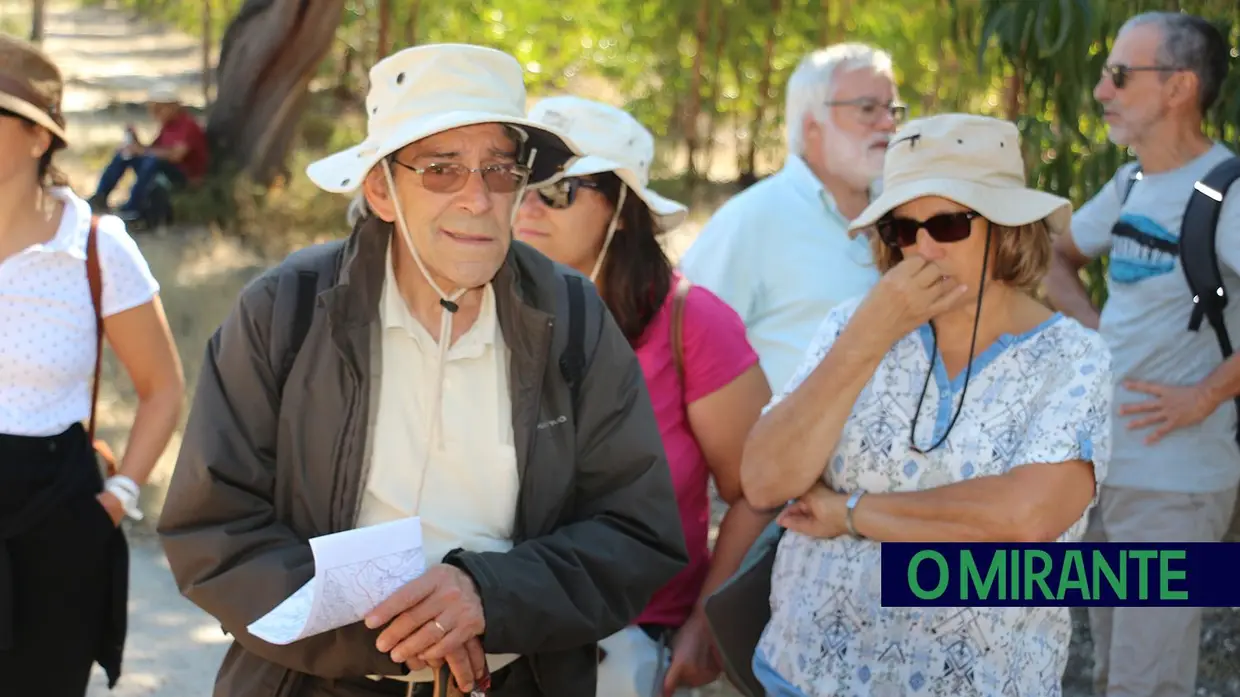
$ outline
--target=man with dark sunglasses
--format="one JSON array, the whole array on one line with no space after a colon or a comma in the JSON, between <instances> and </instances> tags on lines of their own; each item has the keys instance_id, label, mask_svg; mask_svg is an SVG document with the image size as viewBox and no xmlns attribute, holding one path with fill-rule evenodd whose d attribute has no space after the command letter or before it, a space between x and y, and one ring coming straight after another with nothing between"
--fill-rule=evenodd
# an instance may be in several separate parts
<instances>
[{"instance_id":1,"label":"man with dark sunglasses","mask_svg":"<svg viewBox=\"0 0 1240 697\"><path fill-rule=\"evenodd\" d=\"M848 233L848 223L869 204L882 169L889 140L904 117L906 107L899 101L890 54L867 45L845 42L806 55L788 81L785 119L788 155L782 170L731 199L713 215L679 263L685 276L721 297L742 317L771 388L778 390L791 378L827 312L837 303L867 291L877 280L866 238Z\"/></svg>"},{"instance_id":2,"label":"man with dark sunglasses","mask_svg":"<svg viewBox=\"0 0 1240 697\"><path fill-rule=\"evenodd\" d=\"M1203 19L1182 13L1150 13L1133 17L1121 28L1094 93L1103 106L1111 140L1134 151L1138 161L1122 167L1108 184L1073 216L1071 234L1058 238L1046 288L1056 307L1100 331L1112 351L1115 379L1113 457L1090 523L1094 541L1131 542L1217 542L1224 535L1232 515L1240 474L1240 449L1236 441L1237 414L1232 400L1240 391L1240 357L1223 361L1210 325L1187 332L1194 304L1178 253L1182 219L1197 182L1233 153L1202 133L1203 116L1217 100L1227 71L1229 49L1220 31ZM1202 613L1194 608L1090 608L1090 622L1095 651L1095 686L1101 697L1187 697L1194 694ZM1240 289L1240 192L1235 186L1222 205L1216 233L1217 256L1225 288ZM1109 254L1108 299L1100 313L1084 290L1078 270L1102 254ZM1224 312L1233 337L1240 331L1240 303L1231 302Z\"/></svg>"},{"instance_id":3,"label":"man with dark sunglasses","mask_svg":"<svg viewBox=\"0 0 1240 697\"><path fill-rule=\"evenodd\" d=\"M210 343L159 530L171 567L183 592L235 637L215 685L217 697L359 697L388 694L429 697L445 663L459 689L501 697L553 697L594 694L598 641L632 622L651 597L688 563L667 459L637 357L588 281L511 238L511 220L527 184L547 181L577 150L568 137L526 118L522 70L514 58L497 50L465 45L426 45L398 52L372 69L367 140L308 167L310 179L329 192L362 194L350 238L302 250L252 283ZM418 516L427 570L379 603L360 621L282 646L259 639L247 627L315 576L312 537Z\"/></svg>"}]
</instances>

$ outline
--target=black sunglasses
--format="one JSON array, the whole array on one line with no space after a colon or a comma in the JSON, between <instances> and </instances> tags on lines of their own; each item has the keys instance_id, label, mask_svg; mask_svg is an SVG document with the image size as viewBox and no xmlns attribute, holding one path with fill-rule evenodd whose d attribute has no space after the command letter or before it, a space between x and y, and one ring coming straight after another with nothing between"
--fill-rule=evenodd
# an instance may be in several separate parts
<instances>
[{"instance_id":1,"label":"black sunglasses","mask_svg":"<svg viewBox=\"0 0 1240 697\"><path fill-rule=\"evenodd\" d=\"M526 167L515 163L493 164L478 168L471 168L455 163L435 163L422 167L414 166L393 158L394 163L420 175L422 186L428 190L437 193L456 193L464 187L474 172L479 172L490 193L511 193L517 190L526 180L531 171Z\"/></svg>"},{"instance_id":2,"label":"black sunglasses","mask_svg":"<svg viewBox=\"0 0 1240 697\"><path fill-rule=\"evenodd\" d=\"M576 199L578 190L584 188L602 192L603 188L601 183L596 179L588 177L569 177L557 180L545 185L534 188L543 203L550 208L560 210L568 208L573 205Z\"/></svg>"},{"instance_id":3,"label":"black sunglasses","mask_svg":"<svg viewBox=\"0 0 1240 697\"><path fill-rule=\"evenodd\" d=\"M935 215L924 221L891 216L884 217L876 224L880 239L890 247L909 247L915 244L919 230L924 228L935 242L946 243L960 242L971 235L971 222L980 215L973 210Z\"/></svg>"},{"instance_id":4,"label":"black sunglasses","mask_svg":"<svg viewBox=\"0 0 1240 697\"><path fill-rule=\"evenodd\" d=\"M1104 66L1101 72L1103 77L1109 77L1116 89L1123 89L1132 73L1137 72L1175 72L1183 69L1182 68L1167 66L1129 66L1121 64L1109 64Z\"/></svg>"}]
</instances>

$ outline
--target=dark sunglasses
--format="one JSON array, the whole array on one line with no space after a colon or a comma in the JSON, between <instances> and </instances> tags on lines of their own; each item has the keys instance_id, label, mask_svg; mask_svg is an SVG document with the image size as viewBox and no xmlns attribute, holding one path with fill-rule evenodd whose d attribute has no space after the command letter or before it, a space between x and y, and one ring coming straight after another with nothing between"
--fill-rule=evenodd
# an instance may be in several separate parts
<instances>
[{"instance_id":1,"label":"dark sunglasses","mask_svg":"<svg viewBox=\"0 0 1240 697\"><path fill-rule=\"evenodd\" d=\"M935 242L946 243L960 242L971 235L971 222L980 215L973 211L936 214L925 221L889 216L885 217L876 224L880 239L890 247L908 247L915 245L919 230L924 228Z\"/></svg>"},{"instance_id":2,"label":"dark sunglasses","mask_svg":"<svg viewBox=\"0 0 1240 697\"><path fill-rule=\"evenodd\" d=\"M550 183L536 188L535 190L543 203L550 208L559 210L568 208L573 205L576 199L578 190L584 188L602 192L603 191L601 183L595 179L584 177L569 177L554 181Z\"/></svg>"},{"instance_id":3,"label":"dark sunglasses","mask_svg":"<svg viewBox=\"0 0 1240 697\"><path fill-rule=\"evenodd\" d=\"M428 190L437 193L456 193L464 187L474 172L479 172L490 193L511 193L517 190L528 178L530 171L527 167L514 163L493 164L478 168L471 168L455 163L436 163L421 167L406 164L397 159L392 159L396 164L420 175L422 186Z\"/></svg>"},{"instance_id":4,"label":"dark sunglasses","mask_svg":"<svg viewBox=\"0 0 1240 697\"><path fill-rule=\"evenodd\" d=\"M1129 66L1121 64L1109 64L1104 66L1101 72L1103 77L1108 77L1114 85L1116 89L1123 89L1132 73L1137 72L1175 72L1182 69L1170 66Z\"/></svg>"}]
</instances>

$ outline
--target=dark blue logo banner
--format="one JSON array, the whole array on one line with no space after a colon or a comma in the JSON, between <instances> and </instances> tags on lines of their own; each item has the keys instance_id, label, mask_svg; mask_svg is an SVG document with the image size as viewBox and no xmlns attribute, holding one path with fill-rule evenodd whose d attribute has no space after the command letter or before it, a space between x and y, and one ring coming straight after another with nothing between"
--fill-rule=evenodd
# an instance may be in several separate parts
<instances>
[{"instance_id":1,"label":"dark blue logo banner","mask_svg":"<svg viewBox=\"0 0 1240 697\"><path fill-rule=\"evenodd\" d=\"M973 606L1155 606L1240 607L1240 543L1051 543L1047 544L881 543L882 606L890 607Z\"/></svg>"}]
</instances>

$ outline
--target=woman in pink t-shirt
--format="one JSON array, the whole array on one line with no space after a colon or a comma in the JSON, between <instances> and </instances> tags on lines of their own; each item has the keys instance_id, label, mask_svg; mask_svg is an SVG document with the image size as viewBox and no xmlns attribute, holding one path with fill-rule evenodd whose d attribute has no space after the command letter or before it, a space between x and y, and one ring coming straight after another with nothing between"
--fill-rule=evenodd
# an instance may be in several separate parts
<instances>
[{"instance_id":1,"label":"woman in pink t-shirt","mask_svg":"<svg viewBox=\"0 0 1240 697\"><path fill-rule=\"evenodd\" d=\"M530 112L530 118L562 129L586 154L568 167L563 178L526 194L514 227L516 236L556 260L589 275L636 352L642 366L670 466L690 558L690 565L655 595L633 625L602 641L598 697L651 697L692 694L690 689L714 681L720 670L701 601L731 575L770 518L751 510L741 495L739 468L745 438L772 394L737 313L705 288L691 287L673 269L655 235L677 227L686 215L685 207L646 188L655 144L650 133L626 112L589 100L565 96L543 100ZM709 548L710 500L708 485L712 476L721 497L731 506L721 525L713 556Z\"/></svg>"}]
</instances>

